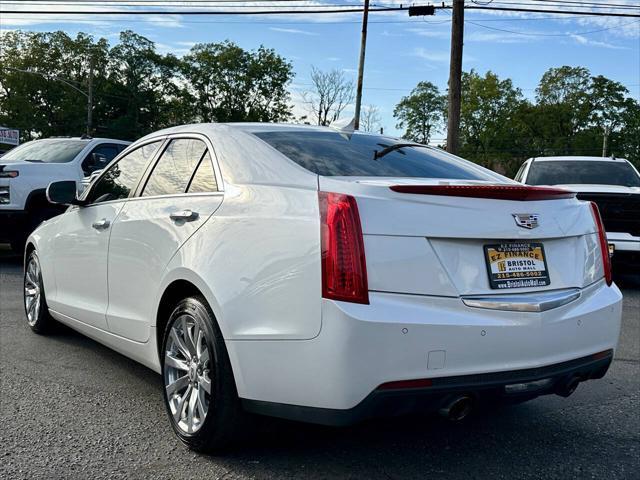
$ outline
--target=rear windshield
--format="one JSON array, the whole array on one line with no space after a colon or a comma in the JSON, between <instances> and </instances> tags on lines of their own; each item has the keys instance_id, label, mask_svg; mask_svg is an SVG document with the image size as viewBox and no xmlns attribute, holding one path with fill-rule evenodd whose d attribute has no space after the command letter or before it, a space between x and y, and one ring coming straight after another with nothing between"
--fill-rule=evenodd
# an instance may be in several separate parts
<instances>
[{"instance_id":1,"label":"rear windshield","mask_svg":"<svg viewBox=\"0 0 640 480\"><path fill-rule=\"evenodd\" d=\"M88 143L88 141L67 139L44 139L29 142L15 148L5 154L2 158L2 162L11 161L26 161L48 163L66 163L72 161L78 154Z\"/></svg>"},{"instance_id":2,"label":"rear windshield","mask_svg":"<svg viewBox=\"0 0 640 480\"><path fill-rule=\"evenodd\" d=\"M323 176L414 177L491 181L504 181L503 177L485 170L470 162L461 159L436 148L410 147L394 150L380 158L374 160L374 153L402 141L382 136L358 134L349 135L335 132L268 131L253 133L258 137L307 170Z\"/></svg>"},{"instance_id":3,"label":"rear windshield","mask_svg":"<svg viewBox=\"0 0 640 480\"><path fill-rule=\"evenodd\" d=\"M526 183L534 185L581 184L593 184L616 185L633 187L640 186L640 178L628 162L615 162L610 160L608 161L533 161L528 174Z\"/></svg>"}]
</instances>

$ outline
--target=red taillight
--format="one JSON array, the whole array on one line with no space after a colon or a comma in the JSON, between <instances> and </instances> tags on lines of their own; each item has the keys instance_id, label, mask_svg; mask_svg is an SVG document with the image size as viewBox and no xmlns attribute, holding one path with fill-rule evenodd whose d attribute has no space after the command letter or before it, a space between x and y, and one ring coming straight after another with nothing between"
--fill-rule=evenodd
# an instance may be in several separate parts
<instances>
[{"instance_id":1,"label":"red taillight","mask_svg":"<svg viewBox=\"0 0 640 480\"><path fill-rule=\"evenodd\" d=\"M590 202L592 214L597 228L600 247L603 260L603 265L605 278L607 285L611 285L613 281L612 276L611 260L609 252L608 242L602 219L597 204L594 202Z\"/></svg>"},{"instance_id":2,"label":"red taillight","mask_svg":"<svg viewBox=\"0 0 640 480\"><path fill-rule=\"evenodd\" d=\"M514 185L397 185L389 187L394 192L414 194L451 196L508 200L526 201L559 199L572 198L577 195L573 192L562 189L545 187Z\"/></svg>"},{"instance_id":3,"label":"red taillight","mask_svg":"<svg viewBox=\"0 0 640 480\"><path fill-rule=\"evenodd\" d=\"M369 304L365 255L360 220L356 200L352 196L341 194L325 192L319 192L319 201L321 221L322 294L324 298L365 304Z\"/></svg>"}]
</instances>

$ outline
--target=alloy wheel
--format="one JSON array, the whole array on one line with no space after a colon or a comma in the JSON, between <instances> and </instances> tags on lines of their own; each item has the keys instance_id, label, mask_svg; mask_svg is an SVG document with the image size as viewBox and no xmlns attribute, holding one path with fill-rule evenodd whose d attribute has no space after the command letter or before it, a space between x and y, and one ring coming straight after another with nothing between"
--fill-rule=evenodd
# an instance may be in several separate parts
<instances>
[{"instance_id":1,"label":"alloy wheel","mask_svg":"<svg viewBox=\"0 0 640 480\"><path fill-rule=\"evenodd\" d=\"M185 433L192 434L198 431L204 424L211 400L211 362L206 333L197 320L189 314L182 314L173 323L166 344L164 358L164 378L167 400L175 423Z\"/></svg>"},{"instance_id":2,"label":"alloy wheel","mask_svg":"<svg viewBox=\"0 0 640 480\"><path fill-rule=\"evenodd\" d=\"M40 278L41 278L39 261L36 255L32 255L30 258L26 268L24 283L24 296L25 310L27 315L27 319L30 326L34 326L38 320L41 306L41 294L42 288Z\"/></svg>"}]
</instances>

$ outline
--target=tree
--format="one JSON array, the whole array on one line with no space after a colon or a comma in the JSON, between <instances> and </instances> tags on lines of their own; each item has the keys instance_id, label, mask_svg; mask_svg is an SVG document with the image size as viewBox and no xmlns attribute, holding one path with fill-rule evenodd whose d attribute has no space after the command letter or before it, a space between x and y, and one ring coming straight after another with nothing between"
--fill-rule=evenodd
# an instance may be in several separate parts
<instances>
[{"instance_id":1,"label":"tree","mask_svg":"<svg viewBox=\"0 0 640 480\"><path fill-rule=\"evenodd\" d=\"M292 65L272 50L261 46L255 51L246 51L234 43L228 41L221 43L196 44L184 59L183 72L194 100L199 121L247 121L274 122L287 120L291 114L287 87L293 76Z\"/></svg>"},{"instance_id":2,"label":"tree","mask_svg":"<svg viewBox=\"0 0 640 480\"><path fill-rule=\"evenodd\" d=\"M90 58L96 67L94 76L98 85L104 77L103 73L108 55L108 44L104 39L94 42L93 37L80 33L74 39L63 32L37 33L14 31L0 34L0 123L21 129L23 140L42 136L79 134L85 131L87 114L87 84Z\"/></svg>"},{"instance_id":3,"label":"tree","mask_svg":"<svg viewBox=\"0 0 640 480\"><path fill-rule=\"evenodd\" d=\"M362 110L361 119L360 125L362 130L368 132L376 132L380 131L381 127L381 119L378 107L374 105L365 105Z\"/></svg>"},{"instance_id":4,"label":"tree","mask_svg":"<svg viewBox=\"0 0 640 480\"><path fill-rule=\"evenodd\" d=\"M303 99L307 105L310 115L318 125L327 126L339 119L340 116L344 110L354 99L354 85L352 81L346 78L344 72L336 69L327 72L323 72L312 66L311 77L312 89L302 93Z\"/></svg>"},{"instance_id":5,"label":"tree","mask_svg":"<svg viewBox=\"0 0 640 480\"><path fill-rule=\"evenodd\" d=\"M430 82L422 81L413 89L409 96L403 97L399 103L395 107L393 115L398 121L396 128L405 130L403 137L419 143L428 144L434 129L440 127L443 121L443 115L446 105L446 100L445 96L441 95L437 87Z\"/></svg>"},{"instance_id":6,"label":"tree","mask_svg":"<svg viewBox=\"0 0 640 480\"><path fill-rule=\"evenodd\" d=\"M497 75L489 71L482 77L472 69L469 73L463 71L462 82L462 97L460 134L461 146L460 151L462 156L492 168L504 171L509 169L504 167L504 163L513 157L514 138L516 137L516 116L523 103L522 91L514 87L510 79L501 80Z\"/></svg>"},{"instance_id":7,"label":"tree","mask_svg":"<svg viewBox=\"0 0 640 480\"><path fill-rule=\"evenodd\" d=\"M601 76L592 77L588 93L589 102L591 114L591 120L595 126L601 130L603 139L603 144L602 155L607 156L607 141L612 132L619 128L622 122L624 112L629 105L625 96L630 92L621 84Z\"/></svg>"}]
</instances>

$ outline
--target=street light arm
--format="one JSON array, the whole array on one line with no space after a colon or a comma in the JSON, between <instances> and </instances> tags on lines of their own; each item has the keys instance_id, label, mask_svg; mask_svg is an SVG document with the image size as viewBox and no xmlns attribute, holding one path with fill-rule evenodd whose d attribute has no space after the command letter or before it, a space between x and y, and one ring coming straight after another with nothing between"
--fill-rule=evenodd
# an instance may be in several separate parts
<instances>
[{"instance_id":1,"label":"street light arm","mask_svg":"<svg viewBox=\"0 0 640 480\"><path fill-rule=\"evenodd\" d=\"M0 67L6 69L40 76L46 79L50 79L58 81L63 83L72 88L83 95L87 98L90 97L88 93L80 89L68 81L62 78L52 75L48 75L38 72L20 69L12 67L8 67Z\"/></svg>"}]
</instances>

